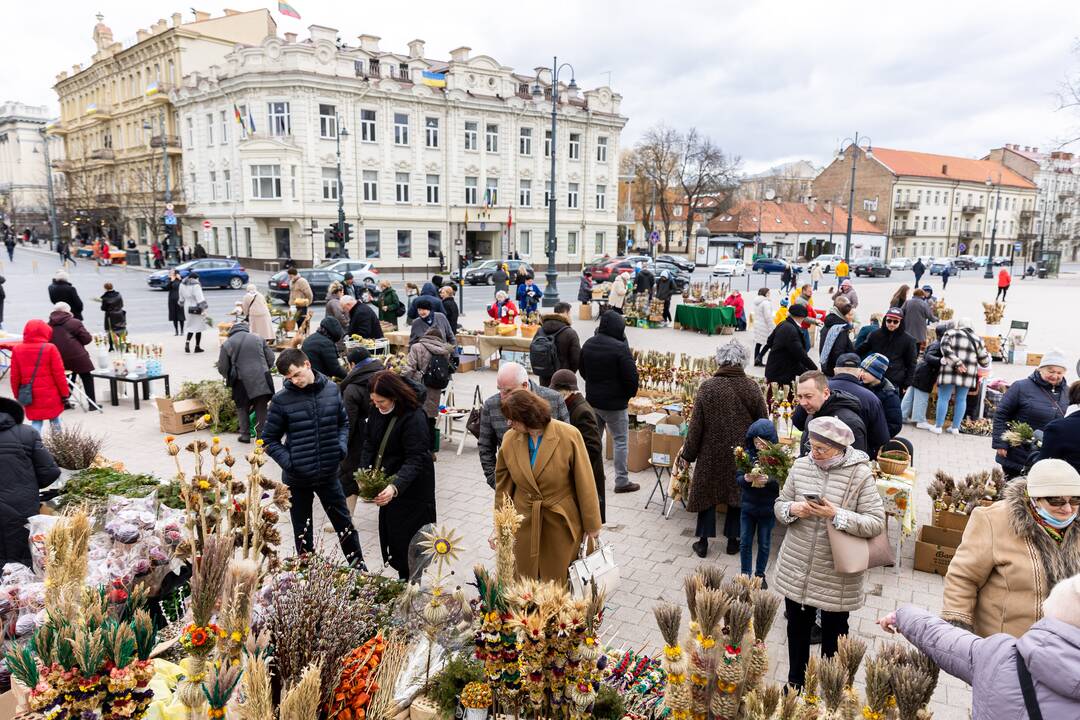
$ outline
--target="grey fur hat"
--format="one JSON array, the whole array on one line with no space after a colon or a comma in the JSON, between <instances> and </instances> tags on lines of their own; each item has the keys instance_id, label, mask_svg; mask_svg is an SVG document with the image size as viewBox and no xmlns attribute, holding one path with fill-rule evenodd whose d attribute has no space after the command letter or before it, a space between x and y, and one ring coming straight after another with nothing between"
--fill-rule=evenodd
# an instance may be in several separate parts
<instances>
[{"instance_id":1,"label":"grey fur hat","mask_svg":"<svg viewBox=\"0 0 1080 720\"><path fill-rule=\"evenodd\" d=\"M722 366L726 365L745 368L749 361L749 355L745 347L737 340L733 340L725 345L718 346L715 354L715 358L717 365Z\"/></svg>"}]
</instances>

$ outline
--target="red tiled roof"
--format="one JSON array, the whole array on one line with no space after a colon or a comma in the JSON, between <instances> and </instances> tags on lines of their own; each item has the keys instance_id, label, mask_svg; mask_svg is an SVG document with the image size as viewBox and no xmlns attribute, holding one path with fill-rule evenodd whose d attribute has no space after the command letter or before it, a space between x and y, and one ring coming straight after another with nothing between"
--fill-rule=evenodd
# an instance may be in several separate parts
<instances>
[{"instance_id":1,"label":"red tiled roof","mask_svg":"<svg viewBox=\"0 0 1080 720\"><path fill-rule=\"evenodd\" d=\"M824 205L817 203L812 211L807 204L799 202L743 201L725 213L719 214L708 223L709 232L724 234L755 234L758 230L758 213L761 208L761 219L760 228L762 233L801 233L830 232L830 219L833 233L845 233L848 216L844 208L836 207L832 213ZM881 235L884 230L856 215L853 220L853 233Z\"/></svg>"},{"instance_id":2,"label":"red tiled roof","mask_svg":"<svg viewBox=\"0 0 1080 720\"><path fill-rule=\"evenodd\" d=\"M912 176L957 181L984 183L988 178L997 184L1000 173L1000 184L1004 186L1033 189L1037 187L1029 180L998 162L992 161L874 147L872 151L874 160L879 162L897 176Z\"/></svg>"}]
</instances>

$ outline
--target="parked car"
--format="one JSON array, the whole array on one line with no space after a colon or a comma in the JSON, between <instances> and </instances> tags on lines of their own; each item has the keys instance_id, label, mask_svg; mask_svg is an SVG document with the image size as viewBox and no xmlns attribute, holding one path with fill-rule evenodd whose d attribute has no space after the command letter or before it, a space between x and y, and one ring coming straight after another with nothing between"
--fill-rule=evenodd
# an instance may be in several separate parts
<instances>
[{"instance_id":1,"label":"parked car","mask_svg":"<svg viewBox=\"0 0 1080 720\"><path fill-rule=\"evenodd\" d=\"M948 265L953 273L958 269L953 262L951 258L942 258L930 264L929 271L931 275L941 275L945 267Z\"/></svg>"},{"instance_id":2,"label":"parked car","mask_svg":"<svg viewBox=\"0 0 1080 720\"><path fill-rule=\"evenodd\" d=\"M374 275L378 275L378 271L370 261L364 261L344 258L339 259L328 260L317 266L317 268L342 273L351 272L355 279L359 279L356 273L368 273Z\"/></svg>"},{"instance_id":3,"label":"parked car","mask_svg":"<svg viewBox=\"0 0 1080 720\"><path fill-rule=\"evenodd\" d=\"M843 258L843 255L837 254L822 254L814 258L811 262L819 265L824 273L830 273Z\"/></svg>"},{"instance_id":4,"label":"parked car","mask_svg":"<svg viewBox=\"0 0 1080 720\"><path fill-rule=\"evenodd\" d=\"M492 275L500 264L506 264L511 284L512 283L519 267L524 265L529 273L535 276L535 270L526 261L509 259L493 259L482 261L478 263L472 263L464 268L464 281L470 285L487 284L493 284ZM457 272L450 274L454 279L458 279Z\"/></svg>"},{"instance_id":5,"label":"parked car","mask_svg":"<svg viewBox=\"0 0 1080 720\"><path fill-rule=\"evenodd\" d=\"M193 271L198 274L200 283L204 288L214 287L240 289L249 282L249 276L245 269L238 261L231 259L212 259L207 258L189 261L176 266L177 271L183 279ZM160 270L150 274L147 278L147 282L150 288L157 289L165 289L168 284L168 270Z\"/></svg>"},{"instance_id":6,"label":"parked car","mask_svg":"<svg viewBox=\"0 0 1080 720\"><path fill-rule=\"evenodd\" d=\"M611 280L623 271L633 271L636 262L629 259L616 259L599 266L595 266L588 268L592 274L594 282L605 282Z\"/></svg>"},{"instance_id":7,"label":"parked car","mask_svg":"<svg viewBox=\"0 0 1080 720\"><path fill-rule=\"evenodd\" d=\"M307 280L311 287L315 303L325 303L329 286L335 282L344 283L344 273L316 268L303 268L298 270L299 275ZM287 303L289 296L289 280L286 270L273 274L269 281L269 286L271 298ZM358 278L354 274L354 281Z\"/></svg>"},{"instance_id":8,"label":"parked car","mask_svg":"<svg viewBox=\"0 0 1080 720\"><path fill-rule=\"evenodd\" d=\"M890 277L892 270L880 258L872 257L866 257L857 259L852 261L851 270L856 277Z\"/></svg>"},{"instance_id":9,"label":"parked car","mask_svg":"<svg viewBox=\"0 0 1080 720\"><path fill-rule=\"evenodd\" d=\"M911 269L914 263L914 262L911 258L903 257L895 257L888 263L888 267L893 270L898 270L902 271Z\"/></svg>"},{"instance_id":10,"label":"parked car","mask_svg":"<svg viewBox=\"0 0 1080 720\"><path fill-rule=\"evenodd\" d=\"M791 267L801 273L802 268L797 266L793 266L787 261L780 258L770 257L761 257L754 261L751 269L755 272L759 272L767 274L774 273L779 273L783 271L785 267Z\"/></svg>"},{"instance_id":11,"label":"parked car","mask_svg":"<svg viewBox=\"0 0 1080 720\"><path fill-rule=\"evenodd\" d=\"M952 262L955 267L962 270L972 270L979 267L975 257L970 255L961 255L953 258Z\"/></svg>"},{"instance_id":12,"label":"parked car","mask_svg":"<svg viewBox=\"0 0 1080 720\"><path fill-rule=\"evenodd\" d=\"M713 266L711 273L713 277L726 276L741 276L745 274L746 270L745 263L742 259L734 258L722 259Z\"/></svg>"},{"instance_id":13,"label":"parked car","mask_svg":"<svg viewBox=\"0 0 1080 720\"><path fill-rule=\"evenodd\" d=\"M691 273L696 269L696 263L688 258L666 254L657 256L656 260L671 263L677 266L682 270Z\"/></svg>"},{"instance_id":14,"label":"parked car","mask_svg":"<svg viewBox=\"0 0 1080 720\"><path fill-rule=\"evenodd\" d=\"M999 266L1006 266L1012 264L1013 260L1010 256L999 256L994 259L994 265Z\"/></svg>"},{"instance_id":15,"label":"parked car","mask_svg":"<svg viewBox=\"0 0 1080 720\"><path fill-rule=\"evenodd\" d=\"M676 289L678 293L682 293L691 280L691 274L673 263L659 259L647 265L658 279L661 272L668 271L675 283Z\"/></svg>"},{"instance_id":16,"label":"parked car","mask_svg":"<svg viewBox=\"0 0 1080 720\"><path fill-rule=\"evenodd\" d=\"M110 262L114 264L126 264L126 255L125 250L118 246L109 244L109 248ZM93 245L84 245L78 247L75 252L76 258L93 258Z\"/></svg>"}]
</instances>

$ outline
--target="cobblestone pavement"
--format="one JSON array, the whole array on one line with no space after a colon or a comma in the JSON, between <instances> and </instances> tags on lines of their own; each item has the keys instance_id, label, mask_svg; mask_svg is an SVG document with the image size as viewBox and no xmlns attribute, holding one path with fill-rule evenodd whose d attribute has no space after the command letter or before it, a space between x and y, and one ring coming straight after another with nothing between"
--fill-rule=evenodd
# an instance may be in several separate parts
<instances>
[{"instance_id":1,"label":"cobblestone pavement","mask_svg":"<svg viewBox=\"0 0 1080 720\"><path fill-rule=\"evenodd\" d=\"M651 614L651 607L660 599L682 603L682 579L702 562L719 564L730 573L738 573L738 556L723 555L722 543L714 543L706 560L700 561L692 552L694 517L677 506L668 519L663 518L659 502L643 507L654 480L650 470L632 478L643 486L639 493L616 495L608 491L609 520L617 526L602 533L616 547L623 578L610 602L605 639L615 646L656 649L661 641ZM464 553L456 570L461 582L469 582L474 563L494 564L493 553L485 543L491 529L492 493L482 479L474 440L470 436L460 457L454 444L445 442L436 466L439 522L457 529L464 537ZM172 461L164 452L153 403L144 403L140 412L133 411L130 399L122 399L119 409L106 405L103 415L87 416L78 411L65 415L65 422L78 422L106 435L106 455L124 461L130 470L170 477ZM866 606L851 616L850 631L873 643L887 638L877 627L874 620L902 603L912 603L937 611L941 608L942 577L912 570L913 538L908 536L903 545L900 567L870 571ZM919 524L929 522L930 510L924 484L939 467L960 474L993 465L988 439L965 436L935 435L908 428L903 434L914 442L914 465L920 476L916 496ZM184 355L181 340L173 337L162 319L159 332L138 335L135 341L166 344L166 370L171 373L174 390L182 380L215 377L216 343L203 355ZM1032 335L1052 337L1039 323L1053 323L1047 308L1064 306L1075 292L1075 279L1040 284L1038 293L1016 292L1012 306L1032 321ZM676 350L694 355L709 355L724 338L675 331L631 329L628 333L632 347ZM943 674L931 707L939 720L968 718L971 698L969 686ZM980 317L978 302L985 294L980 281L961 279L950 285L950 299L960 313ZM458 405L467 405L477 384L485 396L494 391L495 373L487 371L459 375L455 381ZM376 507L362 504L354 515L369 562L377 558ZM784 622L779 618L769 637L772 679L781 683L787 676ZM893 286L877 285L862 289L860 313L885 304ZM47 303L9 295L8 302L32 304L33 312L47 315ZM994 371L1009 378L1027 374L1029 367L1002 365ZM1075 356L1080 342L1072 336L1056 338ZM592 334L595 322L574 323L584 339ZM329 552L338 552L330 534L322 534ZM774 558L783 536L778 529L773 542ZM749 333L738 333L737 340L752 343ZM471 313L467 325L479 325L480 318ZM325 525L325 517L317 510L316 523ZM11 395L10 385L4 384L0 392ZM608 478L614 474L608 462Z\"/></svg>"}]
</instances>

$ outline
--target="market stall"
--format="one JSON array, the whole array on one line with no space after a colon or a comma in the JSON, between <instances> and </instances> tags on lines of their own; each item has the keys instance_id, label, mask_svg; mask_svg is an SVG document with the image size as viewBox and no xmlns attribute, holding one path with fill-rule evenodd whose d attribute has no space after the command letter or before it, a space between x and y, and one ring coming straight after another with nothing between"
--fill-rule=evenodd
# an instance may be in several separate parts
<instances>
[{"instance_id":1,"label":"market stall","mask_svg":"<svg viewBox=\"0 0 1080 720\"><path fill-rule=\"evenodd\" d=\"M735 309L729 306L719 305L694 305L685 303L676 306L674 320L681 329L692 329L712 335L718 333L722 327L732 327L736 326L735 317Z\"/></svg>"}]
</instances>

